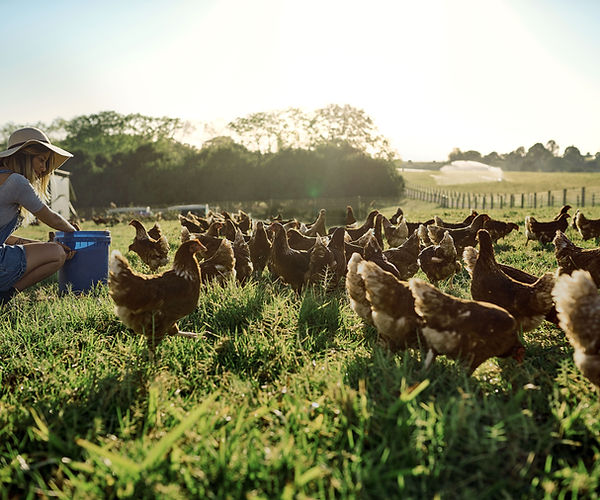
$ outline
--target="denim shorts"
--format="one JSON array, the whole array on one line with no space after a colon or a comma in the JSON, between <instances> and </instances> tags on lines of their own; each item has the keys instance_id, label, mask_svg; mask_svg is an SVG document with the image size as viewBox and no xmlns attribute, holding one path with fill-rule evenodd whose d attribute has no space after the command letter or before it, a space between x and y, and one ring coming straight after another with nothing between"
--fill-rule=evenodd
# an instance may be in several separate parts
<instances>
[{"instance_id":1,"label":"denim shorts","mask_svg":"<svg viewBox=\"0 0 600 500\"><path fill-rule=\"evenodd\" d=\"M22 245L9 245L3 244L0 248L0 292L10 289L23 275L25 273L27 264L25 251Z\"/></svg>"}]
</instances>

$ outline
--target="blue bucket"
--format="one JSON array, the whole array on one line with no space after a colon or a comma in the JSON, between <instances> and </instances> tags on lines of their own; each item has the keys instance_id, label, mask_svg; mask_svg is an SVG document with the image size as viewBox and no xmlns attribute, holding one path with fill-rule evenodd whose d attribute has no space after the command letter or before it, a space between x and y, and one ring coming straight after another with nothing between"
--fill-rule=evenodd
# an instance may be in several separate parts
<instances>
[{"instance_id":1,"label":"blue bucket","mask_svg":"<svg viewBox=\"0 0 600 500\"><path fill-rule=\"evenodd\" d=\"M64 266L58 271L59 287L59 293L67 292L70 285L72 292L79 293L88 291L99 282L107 283L108 274L108 265L109 247L111 239L109 231L78 231L76 232L56 232L55 241L59 242L76 251L73 258L65 262Z\"/></svg>"}]
</instances>

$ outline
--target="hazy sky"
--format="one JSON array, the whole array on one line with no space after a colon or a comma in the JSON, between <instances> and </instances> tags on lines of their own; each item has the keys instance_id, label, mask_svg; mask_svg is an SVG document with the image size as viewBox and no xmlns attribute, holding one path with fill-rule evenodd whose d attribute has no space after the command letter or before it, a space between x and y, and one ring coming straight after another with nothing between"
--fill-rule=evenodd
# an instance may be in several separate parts
<instances>
[{"instance_id":1,"label":"hazy sky","mask_svg":"<svg viewBox=\"0 0 600 500\"><path fill-rule=\"evenodd\" d=\"M505 152L554 139L562 149L575 144L583 154L600 150L600 0L391 0L387 1L319 0L41 0L0 0L3 47L0 102L0 124L44 122L107 110L182 118L198 124L209 122L220 124L251 113L296 107L313 110L331 103L348 104L364 110L405 160L444 160L452 149ZM187 142L198 144L200 131Z\"/></svg>"}]
</instances>

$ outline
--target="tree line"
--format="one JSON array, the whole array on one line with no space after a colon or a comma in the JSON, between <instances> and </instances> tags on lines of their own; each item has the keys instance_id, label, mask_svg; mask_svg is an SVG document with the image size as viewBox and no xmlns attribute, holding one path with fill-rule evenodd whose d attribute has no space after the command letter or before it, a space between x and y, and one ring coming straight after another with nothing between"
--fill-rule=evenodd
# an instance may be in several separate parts
<instances>
[{"instance_id":1,"label":"tree line","mask_svg":"<svg viewBox=\"0 0 600 500\"><path fill-rule=\"evenodd\" d=\"M347 106L331 105L309 116L298 111L258 113L232 121L228 128L231 135L214 137L199 148L178 141L174 138L190 125L178 119L149 117L138 114L123 115L113 111L77 116L71 120L57 119L49 124L40 123L32 124L47 132L51 140L75 154L64 167L69 171L76 198L74 205L78 207L102 207L114 203L118 205L163 205L205 202L364 196L396 196L403 189L403 179L398 175L388 143L377 133L372 121L363 111ZM0 128L0 139L6 142L11 132L22 125L9 123Z\"/></svg>"},{"instance_id":2,"label":"tree line","mask_svg":"<svg viewBox=\"0 0 600 500\"><path fill-rule=\"evenodd\" d=\"M463 152L459 149L455 149L449 154L448 161L463 160L470 160L482 162L490 165L500 167L504 170L521 171L554 171L577 172L593 172L600 171L600 151L593 155L587 152L584 156L576 146L567 146L561 156L559 152L559 146L553 139L544 144L537 142L526 151L524 147L520 147L510 153L500 154L495 151L483 156L478 151L472 150Z\"/></svg>"}]
</instances>

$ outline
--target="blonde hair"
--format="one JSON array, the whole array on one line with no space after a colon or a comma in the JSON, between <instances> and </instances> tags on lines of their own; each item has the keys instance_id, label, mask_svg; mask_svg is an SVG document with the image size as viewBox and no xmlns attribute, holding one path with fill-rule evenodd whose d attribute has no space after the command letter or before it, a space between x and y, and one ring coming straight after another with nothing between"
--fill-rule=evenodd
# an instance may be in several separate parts
<instances>
[{"instance_id":1,"label":"blonde hair","mask_svg":"<svg viewBox=\"0 0 600 500\"><path fill-rule=\"evenodd\" d=\"M55 160L55 155L47 147L37 144L33 144L18 151L12 155L2 159L2 164L7 168L26 177L31 184L34 190L43 202L47 204L48 198L48 188L54 168ZM46 172L38 178L35 173L32 163L32 157L47 152L51 152L46 164ZM26 223L33 221L34 217L24 207L20 207L20 213Z\"/></svg>"}]
</instances>

